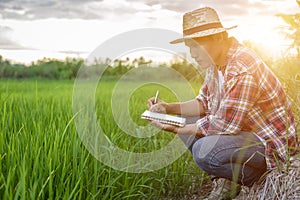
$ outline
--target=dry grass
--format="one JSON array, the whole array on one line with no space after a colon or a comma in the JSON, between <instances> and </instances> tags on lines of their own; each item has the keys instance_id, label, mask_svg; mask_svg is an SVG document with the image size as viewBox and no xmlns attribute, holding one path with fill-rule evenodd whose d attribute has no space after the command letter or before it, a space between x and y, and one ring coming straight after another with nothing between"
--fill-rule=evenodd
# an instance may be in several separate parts
<instances>
[{"instance_id":1,"label":"dry grass","mask_svg":"<svg viewBox=\"0 0 300 200\"><path fill-rule=\"evenodd\" d=\"M300 156L291 162L289 167L287 167L283 170L274 169L274 170L268 173L264 181L260 185L255 185L251 188L243 188L242 192L237 199L258 200L273 200L296 199L300 199Z\"/></svg>"}]
</instances>

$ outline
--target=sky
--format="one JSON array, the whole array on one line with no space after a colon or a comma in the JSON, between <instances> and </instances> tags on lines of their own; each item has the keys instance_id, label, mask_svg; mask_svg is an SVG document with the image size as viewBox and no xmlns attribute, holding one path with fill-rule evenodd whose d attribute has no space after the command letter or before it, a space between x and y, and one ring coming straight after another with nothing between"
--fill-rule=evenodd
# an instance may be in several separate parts
<instances>
[{"instance_id":1,"label":"sky","mask_svg":"<svg viewBox=\"0 0 300 200\"><path fill-rule=\"evenodd\" d=\"M237 25L239 26L228 33L236 37L239 41L250 40L256 43L261 44L273 54L281 52L289 44L284 35L279 33L278 28L286 25L276 14L282 13L287 14L299 13L300 9L295 0L184 0L161 1L155 0L0 0L0 55L15 62L29 63L45 57L62 59L66 57L76 57L85 58L95 49L104 42L119 34L129 31L142 28L161 28L174 31L180 33L182 32L182 17L184 13L204 6L209 6L216 9L224 26L227 27Z\"/></svg>"}]
</instances>

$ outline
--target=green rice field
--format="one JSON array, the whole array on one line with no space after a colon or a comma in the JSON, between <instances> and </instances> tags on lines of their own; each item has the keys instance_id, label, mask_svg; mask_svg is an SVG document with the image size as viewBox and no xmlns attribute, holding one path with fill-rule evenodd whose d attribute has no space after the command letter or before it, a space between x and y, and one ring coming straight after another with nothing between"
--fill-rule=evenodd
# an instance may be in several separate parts
<instances>
[{"instance_id":1,"label":"green rice field","mask_svg":"<svg viewBox=\"0 0 300 200\"><path fill-rule=\"evenodd\" d=\"M76 117L72 110L72 100L74 81L26 80L0 80L0 199L161 199L168 198L179 199L187 194L191 194L208 181L208 177L200 171L194 162L191 154L187 151L178 159L169 165L160 169L143 173L135 173L117 170L105 165L90 154L83 144L76 130L74 121ZM175 136L169 133L160 132L154 136L143 139L131 137L122 130L115 122L111 106L111 101L116 81L107 80L100 83L95 96L96 101L95 106L99 124L110 140L119 147L129 151L148 152L160 148L168 143ZM162 86L148 84L140 86L132 93L128 103L129 112L133 121L140 126L147 126L146 122L140 119L140 113L146 109L146 100L155 94L156 89L160 87L161 98L167 101L175 101L176 97L169 89ZM129 81L125 84L136 84ZM124 93L129 92L124 89Z\"/></svg>"}]
</instances>

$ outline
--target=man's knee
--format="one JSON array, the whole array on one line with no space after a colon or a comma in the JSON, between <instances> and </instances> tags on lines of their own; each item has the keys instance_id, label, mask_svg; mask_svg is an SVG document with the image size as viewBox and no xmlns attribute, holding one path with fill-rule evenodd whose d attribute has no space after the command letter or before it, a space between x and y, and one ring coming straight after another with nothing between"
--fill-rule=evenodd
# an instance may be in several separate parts
<instances>
[{"instance_id":1,"label":"man's knee","mask_svg":"<svg viewBox=\"0 0 300 200\"><path fill-rule=\"evenodd\" d=\"M194 144L192 150L193 157L197 165L204 170L207 170L211 168L212 163L217 164L216 160L215 162L214 160L215 156L214 155L214 148L219 138L218 136L208 136L210 137L205 137L200 139L196 142Z\"/></svg>"},{"instance_id":2,"label":"man's knee","mask_svg":"<svg viewBox=\"0 0 300 200\"><path fill-rule=\"evenodd\" d=\"M201 154L201 148L203 144L204 143L200 140L199 140L195 143L194 144L192 148L192 153L194 160L198 166L202 169L206 168L208 164L207 160L203 154Z\"/></svg>"}]
</instances>

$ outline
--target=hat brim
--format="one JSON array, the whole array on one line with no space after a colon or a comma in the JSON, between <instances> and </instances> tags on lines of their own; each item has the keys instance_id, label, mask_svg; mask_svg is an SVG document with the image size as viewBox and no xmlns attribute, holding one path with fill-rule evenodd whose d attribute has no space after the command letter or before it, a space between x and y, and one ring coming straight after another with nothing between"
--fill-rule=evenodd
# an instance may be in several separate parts
<instances>
[{"instance_id":1,"label":"hat brim","mask_svg":"<svg viewBox=\"0 0 300 200\"><path fill-rule=\"evenodd\" d=\"M203 31L199 32L189 35L184 36L181 38L171 41L170 44L175 44L184 42L187 39L203 37L216 34L219 33L224 32L231 29L238 27L236 26L231 26L233 27L225 28L218 28L210 29Z\"/></svg>"}]
</instances>

